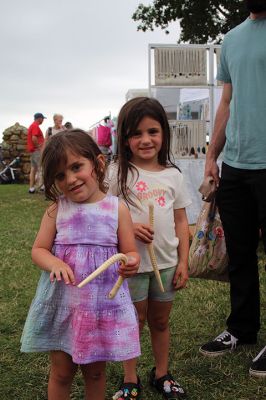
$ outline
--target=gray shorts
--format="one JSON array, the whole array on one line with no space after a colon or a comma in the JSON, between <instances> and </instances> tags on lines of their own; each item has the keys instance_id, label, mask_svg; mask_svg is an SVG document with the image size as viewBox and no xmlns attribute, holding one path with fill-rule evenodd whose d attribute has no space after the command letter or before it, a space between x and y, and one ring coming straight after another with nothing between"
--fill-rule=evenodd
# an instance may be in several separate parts
<instances>
[{"instance_id":1,"label":"gray shorts","mask_svg":"<svg viewBox=\"0 0 266 400\"><path fill-rule=\"evenodd\" d=\"M31 153L31 166L37 169L39 168L41 159L41 151L39 150L37 150Z\"/></svg>"},{"instance_id":2,"label":"gray shorts","mask_svg":"<svg viewBox=\"0 0 266 400\"><path fill-rule=\"evenodd\" d=\"M165 291L164 293L161 292L155 276L154 272L149 272L139 273L132 277L127 279L132 301L135 302L143 301L147 299L158 301L162 302L173 301L175 296L176 292L173 285L173 280L176 269L176 267L171 267L166 269L160 270L160 274Z\"/></svg>"}]
</instances>

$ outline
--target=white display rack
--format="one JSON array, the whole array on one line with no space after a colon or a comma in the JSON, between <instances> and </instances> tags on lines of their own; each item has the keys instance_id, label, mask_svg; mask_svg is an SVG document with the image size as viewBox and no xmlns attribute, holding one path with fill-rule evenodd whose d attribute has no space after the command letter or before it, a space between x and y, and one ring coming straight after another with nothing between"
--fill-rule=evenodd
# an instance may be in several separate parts
<instances>
[{"instance_id":1,"label":"white display rack","mask_svg":"<svg viewBox=\"0 0 266 400\"><path fill-rule=\"evenodd\" d=\"M170 120L169 122L171 134L171 151L174 157L177 158L181 156L189 155L189 150L193 147L196 152L199 146L202 151L203 146L206 150L206 122L203 120Z\"/></svg>"},{"instance_id":2,"label":"white display rack","mask_svg":"<svg viewBox=\"0 0 266 400\"><path fill-rule=\"evenodd\" d=\"M220 45L191 45L159 44L149 44L148 59L148 81L149 95L152 96L152 90L158 88L190 88L209 89L209 94L210 132L212 132L214 123L214 90L220 83L216 81L215 74L220 58ZM206 136L206 124L199 122L190 124L186 121L188 128L187 132L197 131L197 126L204 126ZM175 121L176 126L184 125L185 121ZM176 144L177 149L182 145ZM180 132L177 128L176 132ZM172 143L176 143L174 139Z\"/></svg>"}]
</instances>

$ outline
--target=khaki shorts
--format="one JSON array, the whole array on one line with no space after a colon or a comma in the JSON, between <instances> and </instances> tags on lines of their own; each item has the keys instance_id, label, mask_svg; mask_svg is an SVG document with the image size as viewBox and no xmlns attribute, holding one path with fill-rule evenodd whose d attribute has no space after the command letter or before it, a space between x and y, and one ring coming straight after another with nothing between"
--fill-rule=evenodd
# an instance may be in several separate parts
<instances>
[{"instance_id":1,"label":"khaki shorts","mask_svg":"<svg viewBox=\"0 0 266 400\"><path fill-rule=\"evenodd\" d=\"M39 150L37 150L31 153L31 166L37 169L39 168L41 159L41 151Z\"/></svg>"},{"instance_id":2,"label":"khaki shorts","mask_svg":"<svg viewBox=\"0 0 266 400\"><path fill-rule=\"evenodd\" d=\"M173 301L175 296L176 292L173 285L173 280L176 269L176 267L171 267L166 269L160 270L160 274L165 291L162 293L157 282L154 272L149 272L139 273L132 277L127 279L129 289L132 301L135 302L143 301L147 299L158 301L162 302Z\"/></svg>"}]
</instances>

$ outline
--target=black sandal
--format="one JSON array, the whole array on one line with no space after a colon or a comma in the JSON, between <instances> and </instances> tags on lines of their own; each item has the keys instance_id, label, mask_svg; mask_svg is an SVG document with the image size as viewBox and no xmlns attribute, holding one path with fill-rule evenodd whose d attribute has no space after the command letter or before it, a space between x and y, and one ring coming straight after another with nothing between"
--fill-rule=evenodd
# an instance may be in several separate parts
<instances>
[{"instance_id":1,"label":"black sandal","mask_svg":"<svg viewBox=\"0 0 266 400\"><path fill-rule=\"evenodd\" d=\"M141 385L139 377L137 383L125 382L127 383L122 383L120 387L118 392L116 392L114 396L111 398L114 400L125 400L123 399L130 400L140 400L140 395L142 386Z\"/></svg>"},{"instance_id":2,"label":"black sandal","mask_svg":"<svg viewBox=\"0 0 266 400\"><path fill-rule=\"evenodd\" d=\"M168 400L183 399L187 398L185 390L181 387L181 386L173 377L169 372L165 375L158 379L155 378L155 367L154 367L151 372L150 377L150 385L154 388L160 393L164 396L164 398Z\"/></svg>"}]
</instances>

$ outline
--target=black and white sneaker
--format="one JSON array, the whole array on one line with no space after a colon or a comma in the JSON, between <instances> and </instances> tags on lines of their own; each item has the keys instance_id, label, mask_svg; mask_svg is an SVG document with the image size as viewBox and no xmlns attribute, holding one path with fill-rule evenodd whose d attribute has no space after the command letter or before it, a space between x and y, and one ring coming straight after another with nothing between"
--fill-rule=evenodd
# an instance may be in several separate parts
<instances>
[{"instance_id":1,"label":"black and white sneaker","mask_svg":"<svg viewBox=\"0 0 266 400\"><path fill-rule=\"evenodd\" d=\"M261 351L253 360L251 366L249 370L249 374L254 377L265 378L266 378L266 345Z\"/></svg>"},{"instance_id":2,"label":"black and white sneaker","mask_svg":"<svg viewBox=\"0 0 266 400\"><path fill-rule=\"evenodd\" d=\"M225 331L215 338L214 340L207 343L200 347L199 352L204 355L206 356L213 357L225 354L226 353L232 351L236 349L239 340L227 331L225 329Z\"/></svg>"}]
</instances>

